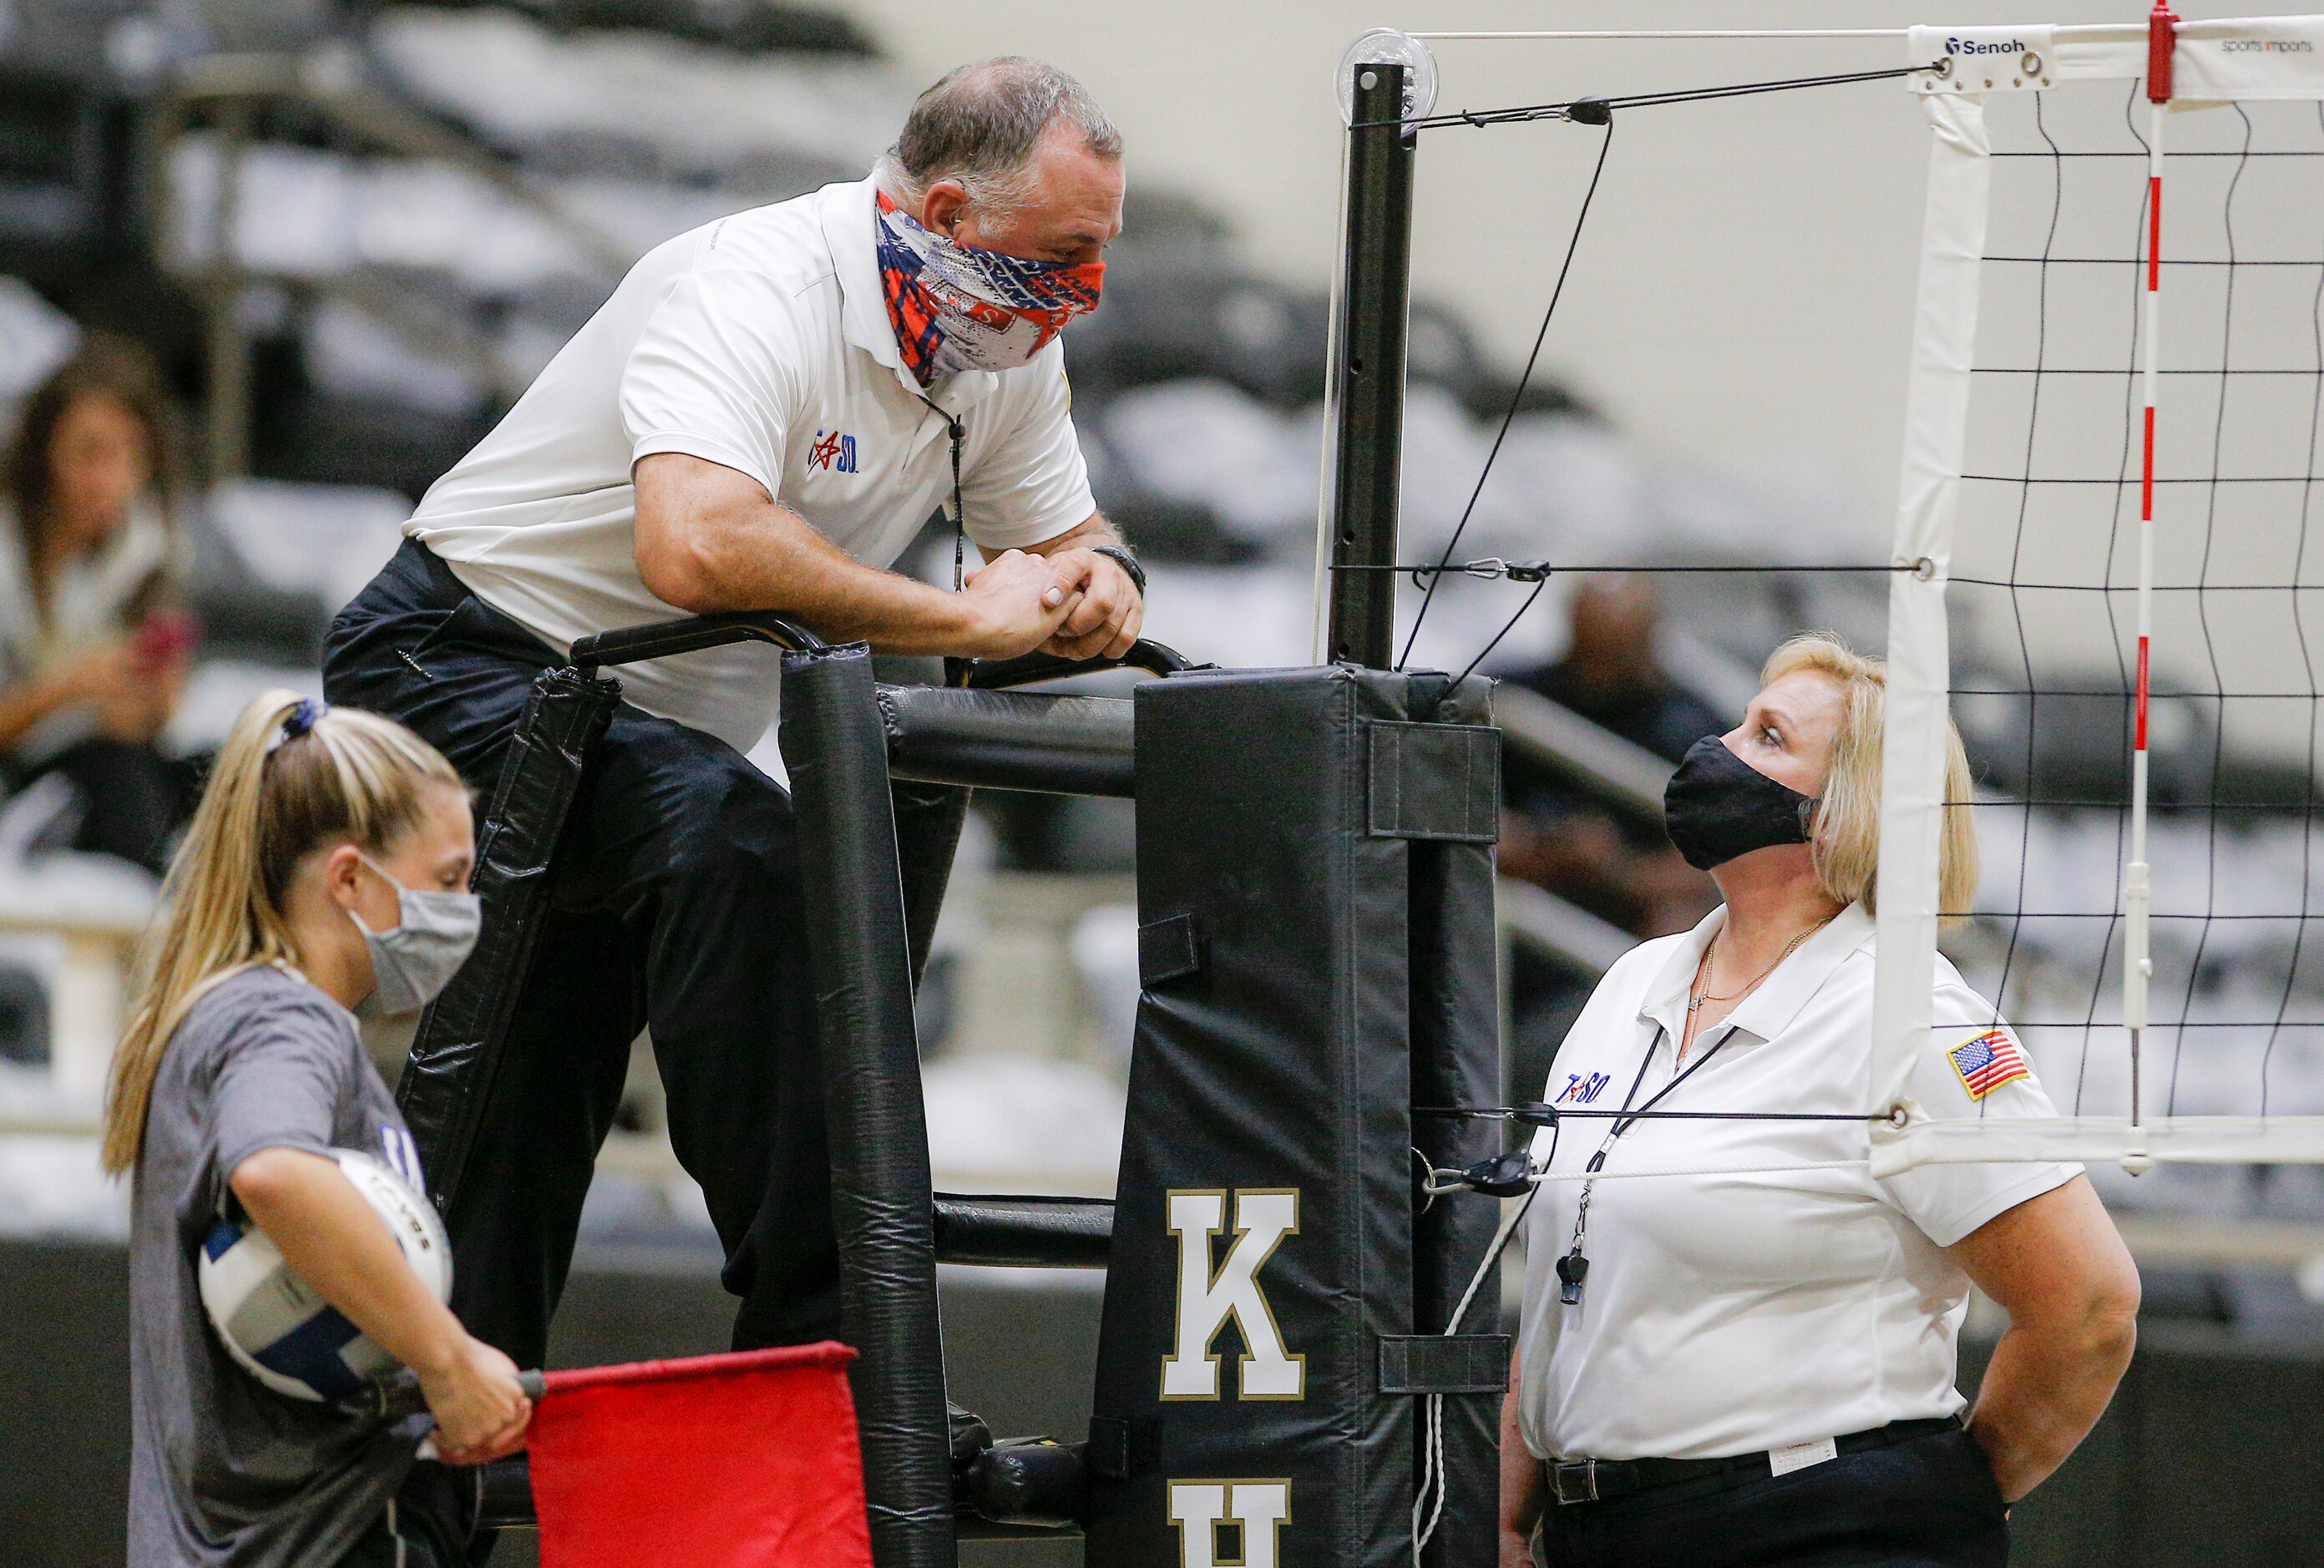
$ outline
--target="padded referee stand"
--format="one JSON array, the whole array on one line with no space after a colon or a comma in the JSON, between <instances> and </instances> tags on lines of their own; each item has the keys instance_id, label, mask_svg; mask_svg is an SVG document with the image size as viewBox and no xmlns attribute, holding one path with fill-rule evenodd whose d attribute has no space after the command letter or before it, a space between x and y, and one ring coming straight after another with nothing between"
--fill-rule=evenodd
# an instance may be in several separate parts
<instances>
[{"instance_id":1,"label":"padded referee stand","mask_svg":"<svg viewBox=\"0 0 2324 1568\"><path fill-rule=\"evenodd\" d=\"M1499 1082L1492 895L1499 749L1483 680L1445 695L1445 677L1340 668L1177 676L1136 690L1136 758L1141 986L1091 1432L1088 1562L1117 1568L1204 1568L1222 1563L1326 1568L1408 1563L1427 1394L1443 1394L1443 1452L1452 1486L1425 1561L1434 1568L1489 1568L1494 1561L1498 1416L1510 1344L1493 1333L1445 1334L1449 1314L1491 1241L1496 1205L1466 1194L1425 1204L1416 1185L1416 1146L1435 1165L1465 1166L1497 1151L1490 1123L1413 1115L1414 1107L1490 1103ZM1489 1280L1461 1328L1498 1327L1499 1289Z\"/></svg>"}]
</instances>

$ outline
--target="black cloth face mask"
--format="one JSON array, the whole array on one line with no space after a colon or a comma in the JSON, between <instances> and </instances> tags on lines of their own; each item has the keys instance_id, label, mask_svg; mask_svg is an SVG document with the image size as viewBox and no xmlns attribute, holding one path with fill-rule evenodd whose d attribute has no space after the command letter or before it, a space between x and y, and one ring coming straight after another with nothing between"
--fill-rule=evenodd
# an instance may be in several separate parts
<instances>
[{"instance_id":1,"label":"black cloth face mask","mask_svg":"<svg viewBox=\"0 0 2324 1568\"><path fill-rule=\"evenodd\" d=\"M1666 785L1664 807L1667 834L1687 862L1705 872L1759 848L1808 843L1806 823L1814 801L1755 769L1734 754L1716 734L1701 739L1689 749Z\"/></svg>"}]
</instances>

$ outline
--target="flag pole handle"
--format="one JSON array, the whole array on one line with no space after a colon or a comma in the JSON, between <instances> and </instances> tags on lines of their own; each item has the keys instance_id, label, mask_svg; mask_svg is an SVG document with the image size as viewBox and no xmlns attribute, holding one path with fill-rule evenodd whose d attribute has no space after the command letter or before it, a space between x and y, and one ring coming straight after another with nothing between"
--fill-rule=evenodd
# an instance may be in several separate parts
<instances>
[{"instance_id":1,"label":"flag pole handle","mask_svg":"<svg viewBox=\"0 0 2324 1568\"><path fill-rule=\"evenodd\" d=\"M417 1375L407 1368L369 1380L360 1390L337 1401L341 1409L391 1421L426 1412L428 1408ZM518 1373L519 1385L528 1398L537 1402L546 1394L546 1374L539 1370L526 1370Z\"/></svg>"}]
</instances>

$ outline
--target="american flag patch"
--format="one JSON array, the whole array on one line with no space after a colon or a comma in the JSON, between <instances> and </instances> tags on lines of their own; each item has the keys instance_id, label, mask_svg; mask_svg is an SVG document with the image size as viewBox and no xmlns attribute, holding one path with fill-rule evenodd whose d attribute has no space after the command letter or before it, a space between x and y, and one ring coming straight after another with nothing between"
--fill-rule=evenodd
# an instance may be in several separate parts
<instances>
[{"instance_id":1,"label":"american flag patch","mask_svg":"<svg viewBox=\"0 0 2324 1568\"><path fill-rule=\"evenodd\" d=\"M1996 1028L1950 1048L1946 1055L1971 1100L1979 1100L2006 1084L2032 1076L2015 1042L2005 1031Z\"/></svg>"}]
</instances>

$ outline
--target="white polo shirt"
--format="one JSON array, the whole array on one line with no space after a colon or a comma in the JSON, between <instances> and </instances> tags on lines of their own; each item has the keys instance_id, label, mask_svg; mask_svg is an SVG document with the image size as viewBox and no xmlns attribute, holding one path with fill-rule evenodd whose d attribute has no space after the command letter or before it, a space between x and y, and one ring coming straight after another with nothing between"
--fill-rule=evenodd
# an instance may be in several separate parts
<instances>
[{"instance_id":1,"label":"white polo shirt","mask_svg":"<svg viewBox=\"0 0 2324 1568\"><path fill-rule=\"evenodd\" d=\"M1610 1177L1595 1182L1583 1251L1590 1263L1580 1304L1563 1305L1553 1266L1569 1249L1582 1183L1543 1182L1527 1219L1527 1266L1520 1338L1519 1425L1537 1458L1720 1457L1807 1443L1960 1410L1956 1347L1970 1281L1942 1250L2006 1209L2069 1181L2081 1167L2070 1164L1938 1164L1879 1182L1856 1166L1723 1176ZM1703 1061L1655 1110L1863 1113L1868 1102L1875 924L1853 905L1806 942L1688 1052L1688 1065ZM1696 964L1726 915L1719 909L1690 932L1642 944L1608 972L1567 1037L1544 1098L1553 1104L1617 1110L1645 1065L1636 1105L1669 1083ZM1863 1160L1870 1142L1864 1121L1635 1121L1606 1158L1605 1170ZM1909 1091L1934 1116L2050 1116L2052 1107L2031 1076L1998 1084L1974 1101L1946 1052L1996 1028L1996 1013L1938 956L1933 1039ZM1584 1169L1610 1124L1591 1117L1538 1133L1534 1155L1559 1172Z\"/></svg>"},{"instance_id":2,"label":"white polo shirt","mask_svg":"<svg viewBox=\"0 0 2324 1568\"><path fill-rule=\"evenodd\" d=\"M744 473L859 562L889 567L951 492L945 420L923 402L896 346L875 259L873 183L867 179L733 216L668 241L646 255L487 438L431 487L407 526L476 594L559 650L581 635L678 615L645 587L635 565L633 463L652 453L687 453ZM968 533L988 551L1038 544L1084 523L1096 510L1071 420L1060 341L1019 369L941 377L927 395L964 423L963 483ZM747 750L775 715L776 652L750 643L622 668L629 700Z\"/></svg>"}]
</instances>

